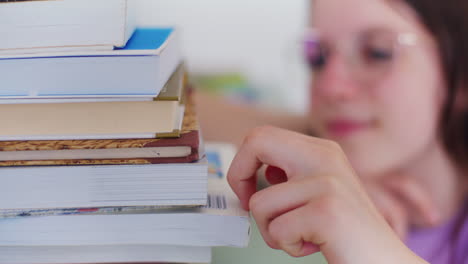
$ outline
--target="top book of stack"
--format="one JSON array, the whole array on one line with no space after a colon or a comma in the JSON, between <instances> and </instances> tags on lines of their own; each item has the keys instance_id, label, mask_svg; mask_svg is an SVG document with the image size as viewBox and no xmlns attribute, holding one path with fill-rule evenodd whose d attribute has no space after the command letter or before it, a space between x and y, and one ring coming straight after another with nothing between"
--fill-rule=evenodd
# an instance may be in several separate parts
<instances>
[{"instance_id":1,"label":"top book of stack","mask_svg":"<svg viewBox=\"0 0 468 264\"><path fill-rule=\"evenodd\" d=\"M88 50L111 50L115 47L124 46L131 36L135 29L136 23L133 0L42 0L40 1L28 1L0 2L0 34L3 40L0 44L0 54L13 54L36 53L55 51Z\"/></svg>"}]
</instances>

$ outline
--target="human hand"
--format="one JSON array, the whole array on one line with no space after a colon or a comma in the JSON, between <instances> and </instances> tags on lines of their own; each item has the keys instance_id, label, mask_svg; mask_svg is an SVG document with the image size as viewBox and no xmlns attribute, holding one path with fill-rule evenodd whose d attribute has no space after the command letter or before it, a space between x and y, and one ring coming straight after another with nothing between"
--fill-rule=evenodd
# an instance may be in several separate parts
<instances>
[{"instance_id":1,"label":"human hand","mask_svg":"<svg viewBox=\"0 0 468 264\"><path fill-rule=\"evenodd\" d=\"M299 257L311 254L320 250L330 264L337 263L424 263L401 242L372 203L339 146L335 143L272 127L261 127L256 129L247 137L231 165L228 175L230 184L245 209L250 209L256 221L263 238L270 247L284 250L290 255ZM255 176L258 168L263 165L268 165L267 178L277 184L257 192ZM288 180L283 182L283 176Z\"/></svg>"},{"instance_id":2,"label":"human hand","mask_svg":"<svg viewBox=\"0 0 468 264\"><path fill-rule=\"evenodd\" d=\"M375 180L363 179L364 186L367 192L374 204L393 229L402 240L405 240L410 226L434 226L440 223L441 219L440 214L430 194L424 188L424 187L413 178L400 175L386 175L386 177L379 178Z\"/></svg>"}]
</instances>

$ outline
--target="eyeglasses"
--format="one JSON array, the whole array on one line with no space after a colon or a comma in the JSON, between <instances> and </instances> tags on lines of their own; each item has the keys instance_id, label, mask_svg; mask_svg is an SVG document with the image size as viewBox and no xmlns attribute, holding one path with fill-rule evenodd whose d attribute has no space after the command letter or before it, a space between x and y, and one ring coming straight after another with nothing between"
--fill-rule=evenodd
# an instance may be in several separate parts
<instances>
[{"instance_id":1,"label":"eyeglasses","mask_svg":"<svg viewBox=\"0 0 468 264\"><path fill-rule=\"evenodd\" d=\"M307 63L312 71L316 76L320 76L329 63L332 57L338 53L342 55L353 77L358 81L365 83L371 83L383 78L394 69L397 60L404 46L414 46L417 41L416 35L409 33L402 33L398 34L385 30L374 30L366 32L357 36L349 42L343 42L335 45L331 45L322 38L319 31L312 29L307 31L304 40L304 52Z\"/></svg>"}]
</instances>

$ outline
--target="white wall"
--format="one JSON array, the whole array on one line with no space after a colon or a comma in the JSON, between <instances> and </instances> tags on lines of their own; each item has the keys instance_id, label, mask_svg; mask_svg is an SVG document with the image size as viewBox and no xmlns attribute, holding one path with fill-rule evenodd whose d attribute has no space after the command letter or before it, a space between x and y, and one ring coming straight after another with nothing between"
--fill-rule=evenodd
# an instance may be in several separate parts
<instances>
[{"instance_id":1,"label":"white wall","mask_svg":"<svg viewBox=\"0 0 468 264\"><path fill-rule=\"evenodd\" d=\"M176 25L181 29L184 53L191 71L196 72L225 71L238 71L244 73L250 81L270 104L283 105L292 110L302 110L305 105L305 91L306 81L301 67L298 66L300 60L296 49L300 35L303 30L306 19L306 0L137 0L138 22L141 26L158 25Z\"/></svg>"}]
</instances>

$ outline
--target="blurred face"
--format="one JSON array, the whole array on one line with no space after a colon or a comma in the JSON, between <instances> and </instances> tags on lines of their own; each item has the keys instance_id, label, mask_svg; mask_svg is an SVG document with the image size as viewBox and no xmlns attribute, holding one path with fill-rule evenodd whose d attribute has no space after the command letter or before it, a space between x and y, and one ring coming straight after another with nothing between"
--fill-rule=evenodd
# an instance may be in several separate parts
<instances>
[{"instance_id":1,"label":"blurred face","mask_svg":"<svg viewBox=\"0 0 468 264\"><path fill-rule=\"evenodd\" d=\"M311 113L314 124L321 136L339 142L358 174L363 176L380 174L403 168L426 153L438 144L437 130L439 113L444 99L444 85L436 45L415 14L403 1L369 0L313 0L312 28L306 38L305 48L307 57L313 76Z\"/></svg>"}]
</instances>

